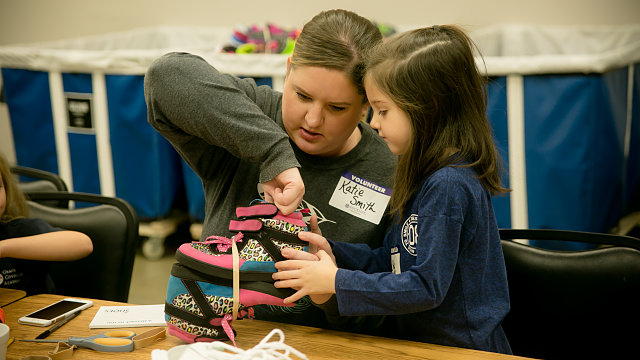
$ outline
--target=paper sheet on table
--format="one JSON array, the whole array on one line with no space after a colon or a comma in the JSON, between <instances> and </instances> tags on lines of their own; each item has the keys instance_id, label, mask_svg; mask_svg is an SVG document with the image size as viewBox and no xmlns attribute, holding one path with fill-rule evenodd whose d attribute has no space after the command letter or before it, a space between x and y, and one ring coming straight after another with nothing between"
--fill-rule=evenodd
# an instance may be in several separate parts
<instances>
[{"instance_id":1,"label":"paper sheet on table","mask_svg":"<svg viewBox=\"0 0 640 360\"><path fill-rule=\"evenodd\" d=\"M138 305L116 306L101 306L89 325L90 329L101 328L141 327L148 326L166 326L164 315L164 303L157 305Z\"/></svg>"}]
</instances>

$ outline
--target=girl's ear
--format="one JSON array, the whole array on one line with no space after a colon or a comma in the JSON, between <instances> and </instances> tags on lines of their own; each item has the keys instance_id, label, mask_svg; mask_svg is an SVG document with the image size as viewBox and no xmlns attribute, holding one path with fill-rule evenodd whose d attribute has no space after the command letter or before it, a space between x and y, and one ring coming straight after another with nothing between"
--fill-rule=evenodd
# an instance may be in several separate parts
<instances>
[{"instance_id":1,"label":"girl's ear","mask_svg":"<svg viewBox=\"0 0 640 360\"><path fill-rule=\"evenodd\" d=\"M289 70L291 57L289 57L291 56L287 57L286 69L286 73L288 73Z\"/></svg>"}]
</instances>

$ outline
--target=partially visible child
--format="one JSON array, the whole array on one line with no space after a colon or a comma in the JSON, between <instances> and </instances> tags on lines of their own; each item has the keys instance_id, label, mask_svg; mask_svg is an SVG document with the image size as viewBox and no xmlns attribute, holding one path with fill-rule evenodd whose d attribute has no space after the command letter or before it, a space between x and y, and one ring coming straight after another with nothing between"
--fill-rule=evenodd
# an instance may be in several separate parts
<instances>
[{"instance_id":1,"label":"partially visible child","mask_svg":"<svg viewBox=\"0 0 640 360\"><path fill-rule=\"evenodd\" d=\"M472 42L464 32L455 26L435 26L410 31L394 37L377 47L368 60L364 86L373 111L372 126L386 142L392 152L400 156L394 179L391 209L397 220L387 234L382 247L372 250L365 245L328 241L317 233L302 233L298 236L318 248L315 255L283 249L283 255L289 259L275 264L279 271L273 275L277 287L290 287L298 291L284 302L291 302L307 294L327 312L336 304L340 315L393 315L397 336L411 340L511 354L511 348L500 324L510 309L505 264L490 195L507 191L500 183L500 163L486 115L486 83L476 67ZM329 294L335 294L328 303Z\"/></svg>"},{"instance_id":2,"label":"partially visible child","mask_svg":"<svg viewBox=\"0 0 640 360\"><path fill-rule=\"evenodd\" d=\"M80 232L56 229L40 219L27 218L28 210L24 196L18 187L11 173L7 159L0 153L0 287L11 288L25 290L29 295L40 293L52 293L55 288L48 274L49 261L68 261L75 260L85 257L91 253L93 249L92 241L88 236Z\"/></svg>"}]
</instances>

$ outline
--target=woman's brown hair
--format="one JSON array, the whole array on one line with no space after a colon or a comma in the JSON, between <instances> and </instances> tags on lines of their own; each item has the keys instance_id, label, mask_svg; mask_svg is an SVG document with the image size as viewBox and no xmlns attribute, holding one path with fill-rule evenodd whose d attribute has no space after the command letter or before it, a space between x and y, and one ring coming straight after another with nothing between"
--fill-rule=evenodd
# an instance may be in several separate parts
<instances>
[{"instance_id":1,"label":"woman's brown hair","mask_svg":"<svg viewBox=\"0 0 640 360\"><path fill-rule=\"evenodd\" d=\"M0 174L2 178L2 183L5 189L6 197L6 206L4 214L0 218L0 223L5 223L18 217L26 217L28 213L28 210L24 195L18 187L10 170L10 167L8 161L4 155L0 153Z\"/></svg>"},{"instance_id":2,"label":"woman's brown hair","mask_svg":"<svg viewBox=\"0 0 640 360\"><path fill-rule=\"evenodd\" d=\"M367 76L407 114L411 122L412 136L406 152L400 156L395 175L390 210L400 216L422 182L435 171L448 165L473 167L481 183L492 195L509 191L501 185L502 167L486 114L486 77L481 75L476 66L473 50L475 46L469 37L458 27L447 25L412 30L392 37L374 49L367 60Z\"/></svg>"},{"instance_id":3,"label":"woman's brown hair","mask_svg":"<svg viewBox=\"0 0 640 360\"><path fill-rule=\"evenodd\" d=\"M309 66L322 67L342 71L351 79L361 95L366 99L366 94L363 87L364 65L366 57L370 49L382 41L382 36L378 28L369 20L347 10L335 9L321 12L305 24L297 40L291 57L290 66Z\"/></svg>"}]
</instances>

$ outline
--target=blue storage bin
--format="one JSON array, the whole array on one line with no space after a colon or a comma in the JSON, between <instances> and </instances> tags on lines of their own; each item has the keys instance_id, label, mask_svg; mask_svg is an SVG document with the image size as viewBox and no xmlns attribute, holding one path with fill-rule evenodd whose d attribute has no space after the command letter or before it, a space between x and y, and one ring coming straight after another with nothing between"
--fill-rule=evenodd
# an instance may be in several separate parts
<instances>
[{"instance_id":1,"label":"blue storage bin","mask_svg":"<svg viewBox=\"0 0 640 360\"><path fill-rule=\"evenodd\" d=\"M508 170L504 181L514 192L493 199L499 226L507 228L550 228L607 232L623 214L640 185L640 69L640 25L601 27L568 27L502 25L471 32L483 55L486 63L478 63L490 76L487 113L501 154ZM166 215L178 189L185 185L191 217L200 222L204 216L204 197L200 180L179 158L168 143L147 124L141 78L151 61L169 51L188 51L202 56L219 70L238 75L266 79L277 91L283 88L287 55L252 54L243 56L220 53L219 47L230 39L231 29L160 27L52 43L0 48L0 67L11 120L18 164L59 173L76 190L119 196L130 202L142 218ZM69 107L91 108L91 116L77 116L77 126L69 126Z\"/></svg>"},{"instance_id":2,"label":"blue storage bin","mask_svg":"<svg viewBox=\"0 0 640 360\"><path fill-rule=\"evenodd\" d=\"M150 127L146 119L146 108L143 92L143 75L102 75L106 101L99 105L91 73L60 73L62 94L52 95L64 97L65 105L79 117L70 114L63 124L56 125L52 110L52 97L48 72L2 67L2 74L6 99L12 124L16 154L18 164L66 175L65 180L73 191L101 194L123 198L132 205L141 219L159 218L168 214L181 181L175 174L179 172L178 156L169 143ZM105 122L99 125L100 117ZM63 133L56 136L56 130ZM81 111L85 116L78 116Z\"/></svg>"},{"instance_id":3,"label":"blue storage bin","mask_svg":"<svg viewBox=\"0 0 640 360\"><path fill-rule=\"evenodd\" d=\"M514 191L506 196L497 196L493 199L499 226L505 228L546 228L601 232L608 232L624 214L634 193L640 186L640 78L638 66L640 62L640 25L601 27L564 27L506 25L487 28L471 34L484 56L485 63L479 63L480 68L485 68L492 81L488 89L488 114L500 152L509 171L505 183ZM558 244L546 245L535 243L540 246L562 249ZM579 249L587 246L578 244L570 249Z\"/></svg>"},{"instance_id":4,"label":"blue storage bin","mask_svg":"<svg viewBox=\"0 0 640 360\"><path fill-rule=\"evenodd\" d=\"M169 51L189 51L219 63L221 68L234 66L243 69L242 61L219 53L220 45L230 37L231 29L174 27L159 27L40 44L0 47L0 72L11 121L16 154L18 164L57 173L66 181L72 191L86 192L121 197L129 202L142 220L161 218L169 214L174 199L184 182L180 158L171 145L148 124L143 89L144 72L153 60ZM261 75L247 70L246 75Z\"/></svg>"}]
</instances>

